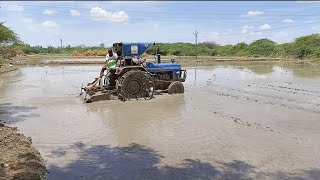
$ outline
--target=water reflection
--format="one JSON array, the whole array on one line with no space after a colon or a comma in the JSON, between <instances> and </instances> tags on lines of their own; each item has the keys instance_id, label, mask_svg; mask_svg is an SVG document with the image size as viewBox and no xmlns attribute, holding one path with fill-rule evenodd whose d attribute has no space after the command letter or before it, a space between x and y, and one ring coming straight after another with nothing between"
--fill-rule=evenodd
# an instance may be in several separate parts
<instances>
[{"instance_id":1,"label":"water reflection","mask_svg":"<svg viewBox=\"0 0 320 180\"><path fill-rule=\"evenodd\" d=\"M319 77L320 75L320 64L318 63L305 63L301 64L295 63L284 63L283 62L282 67L291 71L292 71L295 76L300 77L304 77L308 78Z\"/></svg>"},{"instance_id":2,"label":"water reflection","mask_svg":"<svg viewBox=\"0 0 320 180\"><path fill-rule=\"evenodd\" d=\"M308 63L286 62L217 62L213 63L206 67L188 68L188 74L189 80L193 76L192 80L194 85L197 85L197 82L202 81L202 76L203 70L209 69L211 70L216 70L221 68L226 69L234 69L241 70L238 72L245 72L252 73L258 77L265 77L280 73L281 72L286 72L281 74L282 75L286 74L290 76L295 77L313 78L320 77L320 63ZM196 69L201 69L200 71ZM207 77L210 78L212 77Z\"/></svg>"},{"instance_id":3,"label":"water reflection","mask_svg":"<svg viewBox=\"0 0 320 180\"><path fill-rule=\"evenodd\" d=\"M263 75L268 74L273 72L273 67L277 64L273 62L231 62L229 63L222 63L221 65L217 65L219 66L232 68L236 68L242 70L248 70L256 74Z\"/></svg>"}]
</instances>

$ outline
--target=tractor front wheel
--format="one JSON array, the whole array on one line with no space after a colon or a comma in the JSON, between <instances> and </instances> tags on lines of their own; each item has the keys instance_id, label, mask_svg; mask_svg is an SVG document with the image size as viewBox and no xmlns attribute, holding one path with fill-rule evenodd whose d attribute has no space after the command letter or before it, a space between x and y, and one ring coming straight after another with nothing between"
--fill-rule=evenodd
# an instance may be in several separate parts
<instances>
[{"instance_id":1,"label":"tractor front wheel","mask_svg":"<svg viewBox=\"0 0 320 180\"><path fill-rule=\"evenodd\" d=\"M177 94L184 93L184 87L182 83L178 81L175 81L171 83L168 88L168 93L171 94Z\"/></svg>"}]
</instances>

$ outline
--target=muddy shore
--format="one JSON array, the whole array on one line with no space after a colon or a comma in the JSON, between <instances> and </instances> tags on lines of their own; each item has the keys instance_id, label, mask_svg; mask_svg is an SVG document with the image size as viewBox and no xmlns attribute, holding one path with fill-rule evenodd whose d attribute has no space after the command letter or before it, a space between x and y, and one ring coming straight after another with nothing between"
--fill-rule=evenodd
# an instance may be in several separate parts
<instances>
[{"instance_id":1,"label":"muddy shore","mask_svg":"<svg viewBox=\"0 0 320 180\"><path fill-rule=\"evenodd\" d=\"M17 70L17 68L13 66L6 66L8 65L5 66L0 68L0 75L13 71Z\"/></svg>"},{"instance_id":2,"label":"muddy shore","mask_svg":"<svg viewBox=\"0 0 320 180\"><path fill-rule=\"evenodd\" d=\"M44 179L46 174L46 168L44 164L44 161L39 152L32 145L32 141L30 137L27 137L20 133L18 131L16 127L9 127L5 125L6 121L2 115L5 113L1 105L0 110L0 179L29 179L31 180ZM0 68L0 88L6 75L7 76L9 72L17 70L17 68L10 66Z\"/></svg>"}]
</instances>

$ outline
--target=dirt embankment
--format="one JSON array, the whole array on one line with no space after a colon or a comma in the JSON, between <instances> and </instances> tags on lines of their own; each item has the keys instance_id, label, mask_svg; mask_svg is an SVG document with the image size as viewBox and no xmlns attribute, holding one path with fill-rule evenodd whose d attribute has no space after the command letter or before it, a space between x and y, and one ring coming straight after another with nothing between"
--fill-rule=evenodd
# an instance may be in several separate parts
<instances>
[{"instance_id":1,"label":"dirt embankment","mask_svg":"<svg viewBox=\"0 0 320 180\"><path fill-rule=\"evenodd\" d=\"M26 56L16 57L10 60L9 62L14 65L66 65L70 64L74 65L81 64L101 64L105 63L105 58L103 57L83 57L63 56L58 56L38 55L24 55Z\"/></svg>"},{"instance_id":2,"label":"dirt embankment","mask_svg":"<svg viewBox=\"0 0 320 180\"><path fill-rule=\"evenodd\" d=\"M25 180L26 179L35 180L40 179L44 179L46 174L46 168L43 160L39 152L32 146L32 142L31 138L26 137L22 134L17 132L17 128L13 127L8 127L3 124L0 119L0 180L21 179ZM5 73L16 70L18 68L8 66L0 68L0 87L1 89L1 84L4 77ZM0 117L3 113L0 107Z\"/></svg>"},{"instance_id":3,"label":"dirt embankment","mask_svg":"<svg viewBox=\"0 0 320 180\"><path fill-rule=\"evenodd\" d=\"M1 76L1 75L9 72L17 70L17 68L13 66L5 65L4 65L0 67L0 78Z\"/></svg>"},{"instance_id":4,"label":"dirt embankment","mask_svg":"<svg viewBox=\"0 0 320 180\"><path fill-rule=\"evenodd\" d=\"M32 145L31 138L28 138L21 134L17 132L17 128L7 127L0 123L0 179L29 179L31 180L44 179L46 174L46 170L43 159L40 154Z\"/></svg>"}]
</instances>

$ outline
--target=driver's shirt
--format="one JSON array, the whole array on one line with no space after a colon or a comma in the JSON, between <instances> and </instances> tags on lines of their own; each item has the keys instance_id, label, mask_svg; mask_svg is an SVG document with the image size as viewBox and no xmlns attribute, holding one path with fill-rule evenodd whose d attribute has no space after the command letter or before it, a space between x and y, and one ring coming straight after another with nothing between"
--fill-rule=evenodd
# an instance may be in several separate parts
<instances>
[{"instance_id":1,"label":"driver's shirt","mask_svg":"<svg viewBox=\"0 0 320 180\"><path fill-rule=\"evenodd\" d=\"M106 56L106 66L108 70L111 70L116 68L116 64L118 56L116 53L112 53L114 54L110 57L108 53Z\"/></svg>"}]
</instances>

